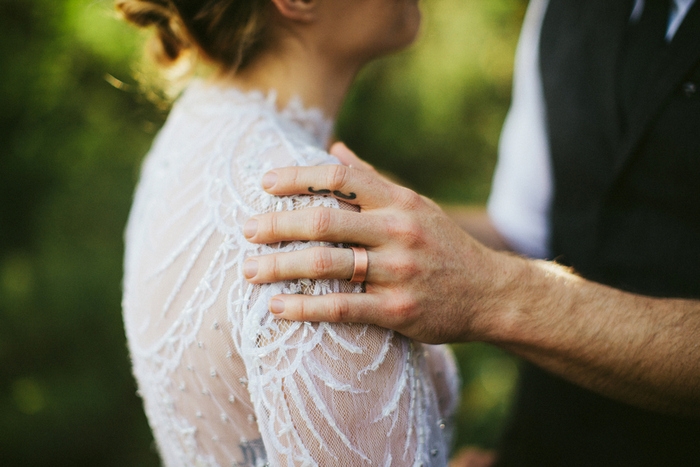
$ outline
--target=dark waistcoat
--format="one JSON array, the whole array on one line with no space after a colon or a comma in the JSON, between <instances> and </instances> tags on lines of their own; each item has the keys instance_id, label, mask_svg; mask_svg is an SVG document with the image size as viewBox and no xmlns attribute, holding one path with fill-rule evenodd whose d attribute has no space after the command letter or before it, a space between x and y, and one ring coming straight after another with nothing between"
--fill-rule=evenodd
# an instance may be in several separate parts
<instances>
[{"instance_id":1,"label":"dark waistcoat","mask_svg":"<svg viewBox=\"0 0 700 467\"><path fill-rule=\"evenodd\" d=\"M540 60L554 179L554 197L551 212L551 252L557 261L572 266L581 276L618 288L650 296L700 298L700 3L695 3L669 47L649 58L648 72L638 78L639 99L626 106L620 105L620 94L631 82L619 82L621 58L633 2L629 0L550 0L541 35ZM575 386L530 365L525 366L511 424L503 439L501 466L700 466L700 421L652 413L611 400Z\"/></svg>"}]
</instances>

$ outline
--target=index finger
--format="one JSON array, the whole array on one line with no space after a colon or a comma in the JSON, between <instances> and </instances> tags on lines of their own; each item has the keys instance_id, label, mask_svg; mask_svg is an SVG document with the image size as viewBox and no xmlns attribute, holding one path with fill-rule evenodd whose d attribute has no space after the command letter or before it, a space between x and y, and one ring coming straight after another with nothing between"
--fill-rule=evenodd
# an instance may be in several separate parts
<instances>
[{"instance_id":1,"label":"index finger","mask_svg":"<svg viewBox=\"0 0 700 467\"><path fill-rule=\"evenodd\" d=\"M371 209L385 207L392 202L392 192L393 186L386 181L376 172L361 170L341 165L325 165L309 167L290 167L274 169L266 174L263 179L263 187L268 193L279 196L307 194L328 195L352 204Z\"/></svg>"}]
</instances>

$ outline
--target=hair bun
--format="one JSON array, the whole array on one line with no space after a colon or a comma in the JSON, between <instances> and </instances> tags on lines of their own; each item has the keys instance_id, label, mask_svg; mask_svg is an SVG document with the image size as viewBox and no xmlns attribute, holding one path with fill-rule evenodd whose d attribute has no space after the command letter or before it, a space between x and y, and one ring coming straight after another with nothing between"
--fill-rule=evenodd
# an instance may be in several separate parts
<instances>
[{"instance_id":1,"label":"hair bun","mask_svg":"<svg viewBox=\"0 0 700 467\"><path fill-rule=\"evenodd\" d=\"M247 65L250 61L263 47L266 39L265 34L271 0L115 0L116 8L126 20L142 28L153 27L156 33L150 44L150 53L157 63L166 66L174 65L182 58L190 58L188 67L177 67L176 70L192 71L192 67L202 58L225 72L234 72Z\"/></svg>"},{"instance_id":2,"label":"hair bun","mask_svg":"<svg viewBox=\"0 0 700 467\"><path fill-rule=\"evenodd\" d=\"M116 7L126 20L142 28L155 27L157 32L157 37L151 52L158 63L165 65L171 65L180 58L184 51L188 50L191 46L176 10L168 0L116 0Z\"/></svg>"}]
</instances>

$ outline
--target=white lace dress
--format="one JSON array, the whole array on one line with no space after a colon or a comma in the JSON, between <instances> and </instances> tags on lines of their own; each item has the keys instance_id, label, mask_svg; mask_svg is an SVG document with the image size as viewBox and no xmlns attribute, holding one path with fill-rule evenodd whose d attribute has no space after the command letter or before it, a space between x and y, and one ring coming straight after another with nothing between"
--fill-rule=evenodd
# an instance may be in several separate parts
<instances>
[{"instance_id":1,"label":"white lace dress","mask_svg":"<svg viewBox=\"0 0 700 467\"><path fill-rule=\"evenodd\" d=\"M242 225L254 214L319 206L341 207L334 198L315 196L273 197L261 190L261 178L267 170L282 166L338 163L323 150L333 126L316 110L304 110L298 101L281 111L276 109L274 96L243 92L195 81L178 101L145 161L126 232L126 248L123 309L126 329L136 380L165 466L365 466L446 466L449 446L450 418L456 406L458 381L452 356L445 347L421 345L385 329L364 325L295 323L274 319L267 310L268 299L279 292L317 294L341 291L362 292L361 287L337 280L314 281L304 280L254 286L243 280L242 267L245 257L309 247L299 242L261 246L248 243L242 235Z\"/></svg>"}]
</instances>

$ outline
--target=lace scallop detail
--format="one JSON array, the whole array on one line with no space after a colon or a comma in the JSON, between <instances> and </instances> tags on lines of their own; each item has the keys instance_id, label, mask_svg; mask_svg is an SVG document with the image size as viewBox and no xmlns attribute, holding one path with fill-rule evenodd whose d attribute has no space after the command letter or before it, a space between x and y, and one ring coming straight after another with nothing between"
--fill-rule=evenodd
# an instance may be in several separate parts
<instances>
[{"instance_id":1,"label":"lace scallop detail","mask_svg":"<svg viewBox=\"0 0 700 467\"><path fill-rule=\"evenodd\" d=\"M246 257L303 249L320 243L289 242L275 245L252 245L242 235L242 225L256 213L323 207L353 209L331 198L318 196L272 197L260 188L263 173L279 166L331 164L338 162L323 150L333 126L318 110L306 110L297 99L282 111L276 108L274 94L250 93L194 82L177 103L144 163L125 237L124 318L134 374L165 466L203 466L446 465L449 447L450 419L457 403L457 378L454 362L447 348L419 344L387 330L365 325L290 322L274 319L266 308L270 298L279 293L325 294L335 292L362 293L361 286L338 280L304 280L254 286L244 280L241 268Z\"/></svg>"}]
</instances>

